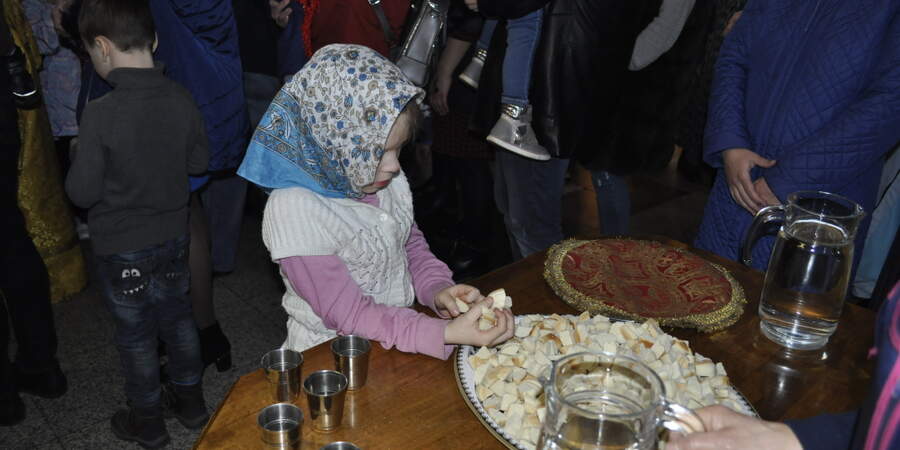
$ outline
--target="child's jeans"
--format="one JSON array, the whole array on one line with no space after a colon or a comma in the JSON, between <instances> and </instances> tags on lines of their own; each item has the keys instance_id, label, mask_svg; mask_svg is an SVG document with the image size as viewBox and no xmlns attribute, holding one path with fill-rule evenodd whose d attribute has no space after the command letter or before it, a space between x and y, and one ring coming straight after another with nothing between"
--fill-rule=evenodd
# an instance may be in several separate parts
<instances>
[{"instance_id":1,"label":"child's jeans","mask_svg":"<svg viewBox=\"0 0 900 450\"><path fill-rule=\"evenodd\" d=\"M151 408L160 405L158 338L165 342L169 361L167 367L169 378L177 385L193 385L201 382L202 368L201 351L188 293L190 277L188 264L189 236L185 236L137 251L96 257L97 274L104 297L114 318L116 327L114 339L119 353L125 379L125 392L131 406L137 408Z\"/></svg>"},{"instance_id":2,"label":"child's jeans","mask_svg":"<svg viewBox=\"0 0 900 450\"><path fill-rule=\"evenodd\" d=\"M522 17L507 21L507 46L503 66L503 85L501 102L524 107L529 103L528 97L531 79L532 64L541 33L543 9L539 9ZM487 20L484 25L476 48L487 50L498 20Z\"/></svg>"}]
</instances>

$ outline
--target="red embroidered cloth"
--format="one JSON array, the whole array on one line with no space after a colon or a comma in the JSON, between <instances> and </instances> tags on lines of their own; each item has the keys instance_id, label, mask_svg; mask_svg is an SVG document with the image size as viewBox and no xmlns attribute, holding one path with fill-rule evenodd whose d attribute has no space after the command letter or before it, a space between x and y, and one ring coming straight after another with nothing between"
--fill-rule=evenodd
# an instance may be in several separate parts
<instances>
[{"instance_id":1,"label":"red embroidered cloth","mask_svg":"<svg viewBox=\"0 0 900 450\"><path fill-rule=\"evenodd\" d=\"M743 292L728 272L692 253L657 242L626 239L602 239L591 241L564 241L550 250L546 265L545 278L560 296L578 309L618 317L633 319L656 318L662 325L685 326L706 329L717 329L732 324L742 312Z\"/></svg>"}]
</instances>

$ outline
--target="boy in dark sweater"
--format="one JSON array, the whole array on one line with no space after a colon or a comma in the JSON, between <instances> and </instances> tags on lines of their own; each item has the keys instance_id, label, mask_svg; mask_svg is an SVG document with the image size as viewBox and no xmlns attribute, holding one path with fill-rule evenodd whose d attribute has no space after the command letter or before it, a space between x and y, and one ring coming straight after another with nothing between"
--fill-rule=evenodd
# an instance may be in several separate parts
<instances>
[{"instance_id":1,"label":"boy in dark sweater","mask_svg":"<svg viewBox=\"0 0 900 450\"><path fill-rule=\"evenodd\" d=\"M157 339L164 340L169 357L168 374L175 395L174 414L186 428L201 428L208 419L201 386L202 371L200 346L189 299L188 230L189 174L202 174L207 168L208 152L202 117L187 90L164 76L161 64L154 65L152 51L155 41L155 30L148 0L86 0L80 13L79 27L84 44L98 73L115 87L111 92L89 103L83 112L78 147L65 183L68 194L75 205L89 209L89 222L100 287L116 323L115 339L123 368L129 409L117 411L111 419L112 431L121 439L134 441L146 448L160 448L170 440L162 415Z\"/></svg>"}]
</instances>

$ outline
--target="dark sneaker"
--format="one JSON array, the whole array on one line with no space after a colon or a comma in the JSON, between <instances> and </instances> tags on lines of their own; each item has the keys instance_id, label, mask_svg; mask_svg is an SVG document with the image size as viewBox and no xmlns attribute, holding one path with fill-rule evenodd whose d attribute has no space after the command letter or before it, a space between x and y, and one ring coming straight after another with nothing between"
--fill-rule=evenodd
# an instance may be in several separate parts
<instances>
[{"instance_id":1,"label":"dark sneaker","mask_svg":"<svg viewBox=\"0 0 900 450\"><path fill-rule=\"evenodd\" d=\"M147 449L156 449L165 446L170 440L160 408L145 409L141 408L120 409L111 417L111 427L114 434L121 440L135 442Z\"/></svg>"},{"instance_id":2,"label":"dark sneaker","mask_svg":"<svg viewBox=\"0 0 900 450\"><path fill-rule=\"evenodd\" d=\"M67 379L65 375L57 364L54 368L46 372L34 373L29 373L23 372L17 368L14 368L15 384L20 392L22 392L49 399L59 398L67 392L68 388Z\"/></svg>"},{"instance_id":3,"label":"dark sneaker","mask_svg":"<svg viewBox=\"0 0 900 450\"><path fill-rule=\"evenodd\" d=\"M22 400L17 393L13 392L11 395L7 395L0 397L0 426L12 426L22 422L25 418L25 406Z\"/></svg>"},{"instance_id":4,"label":"dark sneaker","mask_svg":"<svg viewBox=\"0 0 900 450\"><path fill-rule=\"evenodd\" d=\"M201 384L186 386L181 386L170 383L164 387L164 405L165 409L164 413L166 417L174 417L185 427L189 429L198 429L203 427L207 423L209 419Z\"/></svg>"},{"instance_id":5,"label":"dark sneaker","mask_svg":"<svg viewBox=\"0 0 900 450\"><path fill-rule=\"evenodd\" d=\"M531 111L530 107L523 108L515 105L504 104L501 117L492 129L486 140L505 149L531 159L545 161L551 158L549 152L539 144L531 124Z\"/></svg>"},{"instance_id":6,"label":"dark sneaker","mask_svg":"<svg viewBox=\"0 0 900 450\"><path fill-rule=\"evenodd\" d=\"M468 85L475 89L478 89L481 74L487 55L487 51L484 49L478 49L468 65L459 75L459 79Z\"/></svg>"},{"instance_id":7,"label":"dark sneaker","mask_svg":"<svg viewBox=\"0 0 900 450\"><path fill-rule=\"evenodd\" d=\"M12 53L6 56L6 67L10 77L10 86L17 108L22 109L32 109L38 106L40 99L32 77L27 71L25 58L20 49L16 46Z\"/></svg>"}]
</instances>

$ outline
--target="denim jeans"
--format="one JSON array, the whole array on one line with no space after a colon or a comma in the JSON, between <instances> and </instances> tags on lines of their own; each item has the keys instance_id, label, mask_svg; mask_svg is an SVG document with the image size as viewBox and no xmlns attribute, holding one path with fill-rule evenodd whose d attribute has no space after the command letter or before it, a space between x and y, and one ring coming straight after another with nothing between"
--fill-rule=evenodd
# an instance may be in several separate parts
<instances>
[{"instance_id":1,"label":"denim jeans","mask_svg":"<svg viewBox=\"0 0 900 450\"><path fill-rule=\"evenodd\" d=\"M507 46L503 66L503 80L501 102L524 107L529 104L529 93L533 60L541 34L543 9L539 9L522 17L507 21ZM486 20L477 45L481 49L487 50L498 20Z\"/></svg>"},{"instance_id":2,"label":"denim jeans","mask_svg":"<svg viewBox=\"0 0 900 450\"><path fill-rule=\"evenodd\" d=\"M853 284L853 295L862 298L871 298L875 286L886 260L895 235L900 227L900 174L900 147L897 147L886 161L882 171L878 196L878 201L874 209L860 260Z\"/></svg>"},{"instance_id":3,"label":"denim jeans","mask_svg":"<svg viewBox=\"0 0 900 450\"><path fill-rule=\"evenodd\" d=\"M517 260L545 249L562 240L562 196L565 174L569 163L568 159L553 158L548 161L538 161L522 157L507 151L497 151L495 158L495 166L494 193L497 206L502 214L510 240L511 249L513 258Z\"/></svg>"},{"instance_id":4,"label":"denim jeans","mask_svg":"<svg viewBox=\"0 0 900 450\"><path fill-rule=\"evenodd\" d=\"M119 353L125 379L125 392L132 408L152 408L160 404L159 357L157 353L158 338L166 344L169 361L167 367L169 379L177 385L193 385L201 382L202 368L201 351L188 293L190 277L188 262L189 237L187 235L135 252L96 256L97 274L101 289L116 326L114 339Z\"/></svg>"},{"instance_id":5,"label":"denim jeans","mask_svg":"<svg viewBox=\"0 0 900 450\"><path fill-rule=\"evenodd\" d=\"M629 188L626 178L601 170L593 170L592 176L602 234L613 236L620 236L627 235L629 231L630 207L630 199Z\"/></svg>"}]
</instances>

